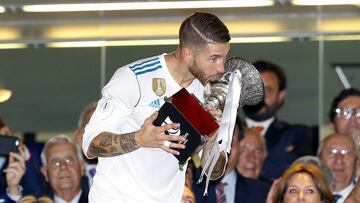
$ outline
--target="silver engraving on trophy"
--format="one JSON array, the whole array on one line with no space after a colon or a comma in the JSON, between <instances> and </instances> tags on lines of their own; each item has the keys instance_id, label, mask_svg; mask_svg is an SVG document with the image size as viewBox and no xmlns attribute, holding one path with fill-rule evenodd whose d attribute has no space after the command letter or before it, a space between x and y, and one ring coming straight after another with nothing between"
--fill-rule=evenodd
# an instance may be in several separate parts
<instances>
[{"instance_id":1,"label":"silver engraving on trophy","mask_svg":"<svg viewBox=\"0 0 360 203\"><path fill-rule=\"evenodd\" d=\"M237 57L233 57L228 59L225 63L224 67L225 69L225 73L219 76L213 78L209 80L205 86L205 91L204 96L205 100L205 104L215 108L223 110L225 105L226 96L229 88L230 78L231 74L236 70L239 70L242 76L241 79L241 89L240 102L239 106L250 105L254 105L262 101L264 96L264 87L263 82L258 71L252 64L241 59Z\"/></svg>"}]
</instances>

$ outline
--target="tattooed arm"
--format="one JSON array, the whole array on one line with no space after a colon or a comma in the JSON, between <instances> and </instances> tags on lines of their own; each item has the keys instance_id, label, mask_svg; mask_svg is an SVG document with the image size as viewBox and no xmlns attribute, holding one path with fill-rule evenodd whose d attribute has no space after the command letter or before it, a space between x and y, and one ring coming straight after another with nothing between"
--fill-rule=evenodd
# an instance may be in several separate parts
<instances>
[{"instance_id":1,"label":"tattooed arm","mask_svg":"<svg viewBox=\"0 0 360 203\"><path fill-rule=\"evenodd\" d=\"M136 141L135 138L135 133L117 134L107 132L103 132L98 135L91 143L88 150L88 156L91 157L107 157L120 155L128 153L133 151L139 148L139 146Z\"/></svg>"},{"instance_id":2,"label":"tattooed arm","mask_svg":"<svg viewBox=\"0 0 360 203\"><path fill-rule=\"evenodd\" d=\"M185 148L185 145L172 143L169 147L164 146L164 142L165 140L177 142L186 140L183 136L169 135L165 135L164 132L170 129L179 127L179 124L169 124L162 126L155 126L151 123L158 117L158 112L155 113L145 120L144 124L141 129L135 132L121 134L117 134L109 132L102 132L92 140L88 149L87 153L88 157L92 158L97 157L108 157L122 155L136 150L141 147L156 148L160 148L168 152L177 155L180 153L175 149L181 149Z\"/></svg>"}]
</instances>

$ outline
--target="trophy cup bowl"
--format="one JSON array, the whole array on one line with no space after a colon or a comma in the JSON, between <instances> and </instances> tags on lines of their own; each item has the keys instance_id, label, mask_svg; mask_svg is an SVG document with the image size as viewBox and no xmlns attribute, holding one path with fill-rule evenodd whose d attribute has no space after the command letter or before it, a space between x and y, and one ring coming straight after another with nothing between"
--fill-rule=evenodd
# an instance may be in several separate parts
<instances>
[{"instance_id":1,"label":"trophy cup bowl","mask_svg":"<svg viewBox=\"0 0 360 203\"><path fill-rule=\"evenodd\" d=\"M231 75L234 71L239 70L241 74L241 89L240 102L239 106L250 105L254 105L262 101L264 97L264 85L259 73L255 67L250 63L245 61L238 57L232 57L227 60L224 65L225 71L223 74L213 78L208 81L205 86L204 99L205 97L205 104L217 109L223 110L225 105L226 96L229 88L230 78Z\"/></svg>"}]
</instances>

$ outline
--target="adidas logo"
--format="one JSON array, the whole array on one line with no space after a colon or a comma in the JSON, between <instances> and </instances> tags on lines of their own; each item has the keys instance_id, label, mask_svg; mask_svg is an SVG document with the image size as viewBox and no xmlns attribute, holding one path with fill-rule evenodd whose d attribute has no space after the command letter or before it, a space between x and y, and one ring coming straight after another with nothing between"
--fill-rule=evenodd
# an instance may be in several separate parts
<instances>
[{"instance_id":1,"label":"adidas logo","mask_svg":"<svg viewBox=\"0 0 360 203\"><path fill-rule=\"evenodd\" d=\"M157 109L160 109L161 105L160 103L160 99L158 99L153 101L148 105L150 106Z\"/></svg>"}]
</instances>

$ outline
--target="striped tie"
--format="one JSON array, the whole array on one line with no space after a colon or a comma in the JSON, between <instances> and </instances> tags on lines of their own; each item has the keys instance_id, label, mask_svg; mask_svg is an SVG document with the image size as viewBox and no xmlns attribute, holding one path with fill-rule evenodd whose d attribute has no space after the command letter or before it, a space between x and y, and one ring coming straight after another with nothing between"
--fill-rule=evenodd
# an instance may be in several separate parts
<instances>
[{"instance_id":1,"label":"striped tie","mask_svg":"<svg viewBox=\"0 0 360 203\"><path fill-rule=\"evenodd\" d=\"M342 196L343 195L337 194L333 194L333 203L337 203L337 202Z\"/></svg>"},{"instance_id":2,"label":"striped tie","mask_svg":"<svg viewBox=\"0 0 360 203\"><path fill-rule=\"evenodd\" d=\"M227 184L228 183L226 183L221 182L217 184L216 187L216 202L219 203L226 203L226 198L225 194L224 189Z\"/></svg>"},{"instance_id":3,"label":"striped tie","mask_svg":"<svg viewBox=\"0 0 360 203\"><path fill-rule=\"evenodd\" d=\"M94 177L94 176L96 172L96 168L92 168L89 170L89 174L92 176L90 177Z\"/></svg>"}]
</instances>

